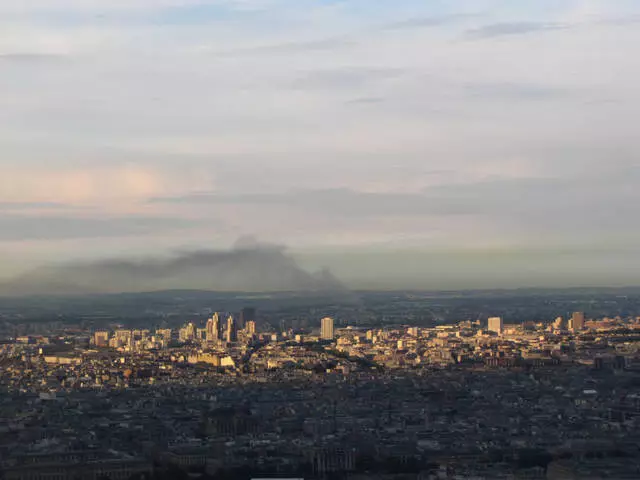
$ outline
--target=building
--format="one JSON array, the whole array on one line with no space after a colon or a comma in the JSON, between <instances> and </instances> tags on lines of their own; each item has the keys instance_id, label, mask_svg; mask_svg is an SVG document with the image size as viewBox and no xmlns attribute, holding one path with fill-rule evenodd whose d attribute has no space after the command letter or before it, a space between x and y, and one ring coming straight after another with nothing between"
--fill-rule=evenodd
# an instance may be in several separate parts
<instances>
[{"instance_id":1,"label":"building","mask_svg":"<svg viewBox=\"0 0 640 480\"><path fill-rule=\"evenodd\" d=\"M255 335L256 333L256 322L253 320L251 320L246 323L246 331L248 335Z\"/></svg>"},{"instance_id":2,"label":"building","mask_svg":"<svg viewBox=\"0 0 640 480\"><path fill-rule=\"evenodd\" d=\"M237 330L236 325L234 321L233 316L230 315L227 319L226 341L229 343L236 342L237 340Z\"/></svg>"},{"instance_id":3,"label":"building","mask_svg":"<svg viewBox=\"0 0 640 480\"><path fill-rule=\"evenodd\" d=\"M499 335L501 335L503 331L503 319L500 317L492 317L488 319L488 329L489 331L497 333Z\"/></svg>"},{"instance_id":4,"label":"building","mask_svg":"<svg viewBox=\"0 0 640 480\"><path fill-rule=\"evenodd\" d=\"M324 340L334 340L334 321L331 317L326 317L321 320L321 338Z\"/></svg>"},{"instance_id":5,"label":"building","mask_svg":"<svg viewBox=\"0 0 640 480\"><path fill-rule=\"evenodd\" d=\"M94 333L94 344L98 347L107 347L109 343L109 332L105 331L99 331Z\"/></svg>"},{"instance_id":6,"label":"building","mask_svg":"<svg viewBox=\"0 0 640 480\"><path fill-rule=\"evenodd\" d=\"M355 459L356 453L354 449L330 448L318 449L314 452L312 459L313 470L317 474L325 475L329 473L350 472L355 470Z\"/></svg>"},{"instance_id":7,"label":"building","mask_svg":"<svg viewBox=\"0 0 640 480\"><path fill-rule=\"evenodd\" d=\"M574 331L576 331L583 330L585 325L585 316L584 312L575 312L572 314L571 321L572 327Z\"/></svg>"},{"instance_id":8,"label":"building","mask_svg":"<svg viewBox=\"0 0 640 480\"><path fill-rule=\"evenodd\" d=\"M179 341L184 343L185 342L193 341L196 336L196 328L193 323L189 323L184 327L179 330Z\"/></svg>"},{"instance_id":9,"label":"building","mask_svg":"<svg viewBox=\"0 0 640 480\"><path fill-rule=\"evenodd\" d=\"M254 322L255 324L256 318L256 308L246 307L241 310L240 314L237 328L240 329L246 328L249 322Z\"/></svg>"},{"instance_id":10,"label":"building","mask_svg":"<svg viewBox=\"0 0 640 480\"><path fill-rule=\"evenodd\" d=\"M206 326L206 340L210 342L217 342L220 338L220 326L219 315L217 312L211 317L213 318L208 319Z\"/></svg>"},{"instance_id":11,"label":"building","mask_svg":"<svg viewBox=\"0 0 640 480\"><path fill-rule=\"evenodd\" d=\"M115 333L115 337L116 341L115 343L117 347L126 346L124 345L129 345L132 339L132 332L129 330L120 329L122 330L117 330Z\"/></svg>"},{"instance_id":12,"label":"building","mask_svg":"<svg viewBox=\"0 0 640 480\"><path fill-rule=\"evenodd\" d=\"M73 480L77 479L96 480L103 478L109 478L115 480L126 480L136 475L150 476L154 466L149 461L139 458L122 456L115 453L84 451L67 451L59 453L27 454L12 458L10 462L5 462L3 470L3 478L9 480L32 480L36 479L59 480Z\"/></svg>"},{"instance_id":13,"label":"building","mask_svg":"<svg viewBox=\"0 0 640 480\"><path fill-rule=\"evenodd\" d=\"M563 318L560 316L556 318L553 324L554 329L559 330L564 330L565 323Z\"/></svg>"}]
</instances>

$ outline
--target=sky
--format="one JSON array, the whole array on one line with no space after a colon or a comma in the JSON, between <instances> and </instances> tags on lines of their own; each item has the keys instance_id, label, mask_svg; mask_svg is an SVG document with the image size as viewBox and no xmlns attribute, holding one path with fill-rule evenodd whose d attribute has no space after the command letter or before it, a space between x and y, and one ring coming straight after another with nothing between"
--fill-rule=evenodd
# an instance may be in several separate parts
<instances>
[{"instance_id":1,"label":"sky","mask_svg":"<svg viewBox=\"0 0 640 480\"><path fill-rule=\"evenodd\" d=\"M49 262L156 254L178 250L227 248L238 238L250 234L265 242L286 245L304 267L327 266L350 286L377 288L640 284L640 223L640 141L637 117L640 107L640 3L636 0L429 0L25 0L0 2L0 277L9 277Z\"/></svg>"}]
</instances>

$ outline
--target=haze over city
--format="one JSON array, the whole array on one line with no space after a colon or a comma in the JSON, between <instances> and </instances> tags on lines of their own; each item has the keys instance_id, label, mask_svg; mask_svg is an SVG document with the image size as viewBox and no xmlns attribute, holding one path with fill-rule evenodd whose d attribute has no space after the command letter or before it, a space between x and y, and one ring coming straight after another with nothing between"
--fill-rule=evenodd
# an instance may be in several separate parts
<instances>
[{"instance_id":1,"label":"haze over city","mask_svg":"<svg viewBox=\"0 0 640 480\"><path fill-rule=\"evenodd\" d=\"M636 0L449 1L171 0L27 0L0 3L0 276L8 292L53 291L58 274L100 275L105 264L157 264L195 252L236 258L236 239L255 235L259 244L287 246L277 253L278 270L290 276L275 289L290 289L302 277L310 289L338 285L353 289L538 287L640 285L637 213L640 204L637 123L640 58L631 46L640 43L640 6ZM127 285L125 289L219 287L176 275L168 280ZM243 282L232 284L246 290L272 290L275 283Z\"/></svg>"}]
</instances>

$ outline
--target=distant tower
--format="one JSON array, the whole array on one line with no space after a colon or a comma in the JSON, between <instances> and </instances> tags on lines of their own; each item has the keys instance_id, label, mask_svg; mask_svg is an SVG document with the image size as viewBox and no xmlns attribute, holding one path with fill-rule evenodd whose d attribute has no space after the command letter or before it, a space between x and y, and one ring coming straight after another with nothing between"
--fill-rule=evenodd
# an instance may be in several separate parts
<instances>
[{"instance_id":1,"label":"distant tower","mask_svg":"<svg viewBox=\"0 0 640 480\"><path fill-rule=\"evenodd\" d=\"M248 320L246 324L246 331L248 335L255 335L256 333L256 322L253 320Z\"/></svg>"},{"instance_id":2,"label":"distant tower","mask_svg":"<svg viewBox=\"0 0 640 480\"><path fill-rule=\"evenodd\" d=\"M233 316L230 315L227 320L226 342L230 343L238 341L237 340L237 333L236 326L234 321Z\"/></svg>"},{"instance_id":3,"label":"distant tower","mask_svg":"<svg viewBox=\"0 0 640 480\"><path fill-rule=\"evenodd\" d=\"M585 316L584 312L574 312L571 317L572 323L572 327L574 331L579 331L584 329L585 323Z\"/></svg>"},{"instance_id":4,"label":"distant tower","mask_svg":"<svg viewBox=\"0 0 640 480\"><path fill-rule=\"evenodd\" d=\"M109 340L109 332L105 331L99 331L94 333L94 342L97 347L104 347L108 346Z\"/></svg>"},{"instance_id":5,"label":"distant tower","mask_svg":"<svg viewBox=\"0 0 640 480\"><path fill-rule=\"evenodd\" d=\"M553 324L554 329L559 330L563 330L564 328L564 319L560 316L558 317L557 317Z\"/></svg>"},{"instance_id":6,"label":"distant tower","mask_svg":"<svg viewBox=\"0 0 640 480\"><path fill-rule=\"evenodd\" d=\"M501 336L503 329L503 319L500 317L492 317L488 319L488 330L496 333Z\"/></svg>"},{"instance_id":7,"label":"distant tower","mask_svg":"<svg viewBox=\"0 0 640 480\"><path fill-rule=\"evenodd\" d=\"M321 320L321 338L324 340L334 340L334 321L331 317L326 317Z\"/></svg>"},{"instance_id":8,"label":"distant tower","mask_svg":"<svg viewBox=\"0 0 640 480\"><path fill-rule=\"evenodd\" d=\"M220 329L219 316L217 312L207 322L206 328L207 332L207 341L218 341L220 338Z\"/></svg>"},{"instance_id":9,"label":"distant tower","mask_svg":"<svg viewBox=\"0 0 640 480\"><path fill-rule=\"evenodd\" d=\"M238 325L238 329L246 328L248 322L256 322L256 308L246 307L241 310Z\"/></svg>"}]
</instances>

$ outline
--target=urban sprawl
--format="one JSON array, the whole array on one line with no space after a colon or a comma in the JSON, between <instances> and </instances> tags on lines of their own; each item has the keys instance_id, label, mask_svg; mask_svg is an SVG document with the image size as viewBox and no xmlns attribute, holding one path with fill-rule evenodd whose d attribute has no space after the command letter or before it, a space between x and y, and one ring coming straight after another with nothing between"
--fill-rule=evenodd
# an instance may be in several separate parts
<instances>
[{"instance_id":1,"label":"urban sprawl","mask_svg":"<svg viewBox=\"0 0 640 480\"><path fill-rule=\"evenodd\" d=\"M367 478L428 479L467 478L505 479L640 478L640 318L588 318L581 311L545 322L506 323L498 317L428 328L409 325L375 328L338 324L331 318L314 318L315 328L277 329L261 324L257 310L247 307L238 314L214 313L202 323L188 322L180 328L134 329L115 326L107 329L53 328L38 334L7 336L0 346L0 475L7 480L127 479L134 478Z\"/></svg>"}]
</instances>

